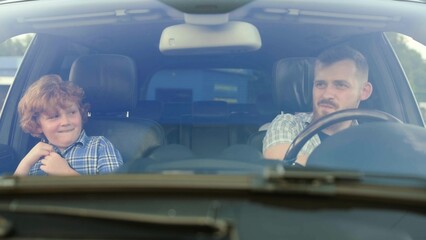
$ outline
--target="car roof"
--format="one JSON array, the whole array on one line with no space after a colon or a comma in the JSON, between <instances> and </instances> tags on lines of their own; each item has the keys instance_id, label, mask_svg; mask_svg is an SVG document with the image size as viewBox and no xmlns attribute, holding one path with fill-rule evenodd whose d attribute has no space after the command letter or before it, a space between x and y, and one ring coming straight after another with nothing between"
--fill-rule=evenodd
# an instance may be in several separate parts
<instances>
[{"instance_id":1,"label":"car roof","mask_svg":"<svg viewBox=\"0 0 426 240\"><path fill-rule=\"evenodd\" d=\"M317 0L303 1L279 1L262 0L250 2L230 13L230 20L241 20L250 22L261 28L262 34L274 34L272 30L262 26L266 23L285 24L289 36L299 35L300 45L309 46L336 43L343 38L347 38L352 35L378 31L395 31L411 36L420 42L426 43L425 32L420 30L425 27L426 17L424 13L426 9L426 4L409 2L385 0L340 1L334 0L321 1ZM43 32L67 36L72 34L82 42L93 45L98 44L103 39L92 39L90 33L95 25L99 35L112 41L120 37L115 33L111 35L110 27L115 27L124 32L136 35L145 33L144 27L161 29L169 25L183 22L183 13L159 1L149 0L140 1L128 0L115 1L109 0L93 0L89 1L79 0L46 0L42 1L15 2L2 5L0 9L0 20L1 28L0 39L6 39L14 35L29 32ZM222 2L205 0L200 2L200 8L222 3ZM295 38L280 39L270 38L279 43L285 44ZM298 24L312 25L308 30L299 31ZM69 29L76 27L81 28L78 35ZM135 31L132 24L140 24L140 31ZM333 32L327 31L329 26L333 26Z\"/></svg>"}]
</instances>

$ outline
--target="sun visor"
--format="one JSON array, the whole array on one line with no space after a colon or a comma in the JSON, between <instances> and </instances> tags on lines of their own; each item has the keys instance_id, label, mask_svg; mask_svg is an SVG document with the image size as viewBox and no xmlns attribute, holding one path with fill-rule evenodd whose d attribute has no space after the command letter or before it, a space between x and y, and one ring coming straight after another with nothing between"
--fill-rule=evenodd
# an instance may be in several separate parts
<instances>
[{"instance_id":1,"label":"sun visor","mask_svg":"<svg viewBox=\"0 0 426 240\"><path fill-rule=\"evenodd\" d=\"M254 51L260 49L261 45L261 38L258 29L253 25L247 22L231 21L221 24L212 25L202 24L204 25L186 23L172 26L165 28L162 33L159 46L160 51L166 55L182 55L205 54L218 54L223 53L246 52Z\"/></svg>"}]
</instances>

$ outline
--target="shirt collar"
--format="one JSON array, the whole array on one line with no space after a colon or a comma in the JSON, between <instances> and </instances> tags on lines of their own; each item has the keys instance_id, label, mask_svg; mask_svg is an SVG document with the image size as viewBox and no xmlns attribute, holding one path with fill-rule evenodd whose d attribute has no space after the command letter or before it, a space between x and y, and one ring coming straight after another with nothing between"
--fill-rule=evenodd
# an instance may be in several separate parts
<instances>
[{"instance_id":1,"label":"shirt collar","mask_svg":"<svg viewBox=\"0 0 426 240\"><path fill-rule=\"evenodd\" d=\"M309 113L306 117L305 124L306 126L310 124L313 120L313 113Z\"/></svg>"},{"instance_id":2,"label":"shirt collar","mask_svg":"<svg viewBox=\"0 0 426 240\"><path fill-rule=\"evenodd\" d=\"M60 155L64 154L72 148L77 145L85 146L88 143L89 139L84 130L82 130L79 136L75 142L69 146L62 152L60 150L57 146L53 146L55 151L56 152L60 154Z\"/></svg>"},{"instance_id":3,"label":"shirt collar","mask_svg":"<svg viewBox=\"0 0 426 240\"><path fill-rule=\"evenodd\" d=\"M78 138L75 143L79 143L83 145L83 146L87 144L89 140L89 139L84 130L82 130L79 137Z\"/></svg>"}]
</instances>

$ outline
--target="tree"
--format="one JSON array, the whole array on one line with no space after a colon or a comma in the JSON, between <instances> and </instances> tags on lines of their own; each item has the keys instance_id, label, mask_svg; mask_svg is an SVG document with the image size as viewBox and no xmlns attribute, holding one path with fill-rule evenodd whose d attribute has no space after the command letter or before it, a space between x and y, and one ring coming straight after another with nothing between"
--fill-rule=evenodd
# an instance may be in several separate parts
<instances>
[{"instance_id":1,"label":"tree","mask_svg":"<svg viewBox=\"0 0 426 240\"><path fill-rule=\"evenodd\" d=\"M7 40L0 44L0 56L23 56L34 35L35 34L24 34L26 35L21 35Z\"/></svg>"},{"instance_id":2,"label":"tree","mask_svg":"<svg viewBox=\"0 0 426 240\"><path fill-rule=\"evenodd\" d=\"M404 69L406 75L409 81L414 93L416 97L419 102L426 102L426 60L421 57L420 53L408 47L406 38L402 35L397 33L387 33L387 36L394 49Z\"/></svg>"}]
</instances>

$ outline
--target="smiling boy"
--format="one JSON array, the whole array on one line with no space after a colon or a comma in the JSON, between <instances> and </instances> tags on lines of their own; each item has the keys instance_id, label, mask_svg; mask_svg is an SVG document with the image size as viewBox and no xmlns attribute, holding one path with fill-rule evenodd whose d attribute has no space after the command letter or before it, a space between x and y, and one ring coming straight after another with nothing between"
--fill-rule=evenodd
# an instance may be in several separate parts
<instances>
[{"instance_id":1,"label":"smiling boy","mask_svg":"<svg viewBox=\"0 0 426 240\"><path fill-rule=\"evenodd\" d=\"M13 175L88 175L109 173L115 170L124 163L119 152L112 144L109 140L102 136L87 136L83 128L83 123L87 115L87 106L82 103L83 95L83 90L70 82L64 81L57 75L47 75L42 77L30 86L19 103L18 108L21 119L20 124L24 131L43 140L36 144L22 160Z\"/></svg>"}]
</instances>

